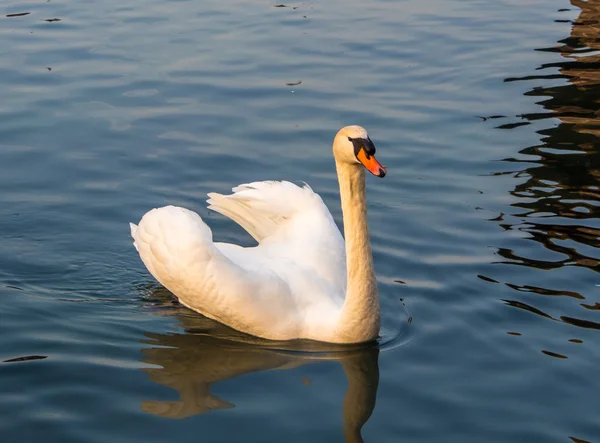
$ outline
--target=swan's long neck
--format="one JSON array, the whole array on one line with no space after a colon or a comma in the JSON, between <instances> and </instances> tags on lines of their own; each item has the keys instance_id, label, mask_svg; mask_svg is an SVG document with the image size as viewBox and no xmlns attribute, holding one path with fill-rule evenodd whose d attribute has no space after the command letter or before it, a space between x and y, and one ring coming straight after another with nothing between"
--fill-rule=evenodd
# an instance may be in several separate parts
<instances>
[{"instance_id":1,"label":"swan's long neck","mask_svg":"<svg viewBox=\"0 0 600 443\"><path fill-rule=\"evenodd\" d=\"M380 324L380 309L367 221L367 210L364 169L360 166L336 161L343 216L347 272L347 282L346 297L336 331L339 340L345 342L360 342L375 339L378 335Z\"/></svg>"}]
</instances>

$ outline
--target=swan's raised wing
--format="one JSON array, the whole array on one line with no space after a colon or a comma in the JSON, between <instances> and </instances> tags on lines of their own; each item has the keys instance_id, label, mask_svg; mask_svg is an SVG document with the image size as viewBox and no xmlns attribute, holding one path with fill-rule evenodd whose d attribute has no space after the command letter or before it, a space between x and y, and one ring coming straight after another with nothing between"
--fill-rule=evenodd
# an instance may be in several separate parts
<instances>
[{"instance_id":1,"label":"swan's raised wing","mask_svg":"<svg viewBox=\"0 0 600 443\"><path fill-rule=\"evenodd\" d=\"M261 337L287 339L299 333L294 324L301 325L301 312L297 311L293 295L288 284L267 266L261 266L259 262L247 263L242 267L225 256L213 243L211 231L198 214L183 208L168 206L149 211L143 217L138 226L131 224L131 235L142 260L153 276L168 289L175 294L184 305L232 327Z\"/></svg>"},{"instance_id":2,"label":"swan's raised wing","mask_svg":"<svg viewBox=\"0 0 600 443\"><path fill-rule=\"evenodd\" d=\"M330 212L319 195L307 185L300 187L288 181L264 181L240 185L233 189L233 193L229 195L209 193L209 208L230 218L241 226L254 238L259 242L259 248L271 256L289 260L322 277L335 287L345 289L346 274L344 240Z\"/></svg>"},{"instance_id":3,"label":"swan's raised wing","mask_svg":"<svg viewBox=\"0 0 600 443\"><path fill-rule=\"evenodd\" d=\"M322 199L307 185L300 187L288 181L263 181L240 185L232 189L233 193L229 195L224 195L216 193L209 193L208 208L224 215L236 222L248 232L259 244L265 239L276 234L279 229L299 214L317 211L322 217L331 219L331 215L323 203Z\"/></svg>"}]
</instances>

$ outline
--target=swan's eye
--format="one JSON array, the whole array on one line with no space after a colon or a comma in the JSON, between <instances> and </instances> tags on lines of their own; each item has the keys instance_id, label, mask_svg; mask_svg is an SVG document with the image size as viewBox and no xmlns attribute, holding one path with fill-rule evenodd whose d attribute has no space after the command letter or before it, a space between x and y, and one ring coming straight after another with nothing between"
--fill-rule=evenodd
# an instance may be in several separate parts
<instances>
[{"instance_id":1,"label":"swan's eye","mask_svg":"<svg viewBox=\"0 0 600 443\"><path fill-rule=\"evenodd\" d=\"M348 137L348 140L351 142L353 142L354 139L350 137Z\"/></svg>"}]
</instances>

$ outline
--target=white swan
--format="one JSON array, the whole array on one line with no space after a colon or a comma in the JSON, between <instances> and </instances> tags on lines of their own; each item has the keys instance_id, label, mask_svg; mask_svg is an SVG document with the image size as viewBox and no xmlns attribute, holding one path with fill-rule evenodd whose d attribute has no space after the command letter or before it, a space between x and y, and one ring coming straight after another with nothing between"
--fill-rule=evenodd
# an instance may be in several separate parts
<instances>
[{"instance_id":1,"label":"white swan","mask_svg":"<svg viewBox=\"0 0 600 443\"><path fill-rule=\"evenodd\" d=\"M309 186L299 187L289 182L264 181L241 185L235 188L232 195L209 194L209 208L234 220L258 241L258 246L245 248L233 244L213 242L211 230L196 213L183 208L170 206L154 209L144 215L138 226L130 224L134 244L149 272L178 298L183 305L245 333L272 340L308 339L336 343L356 343L376 339L380 325L380 309L368 230L364 167L376 176L383 177L386 169L374 158L375 148L365 129L359 126L348 126L338 132L332 144L339 184L344 224L345 243L329 211L319 196Z\"/></svg>"}]
</instances>

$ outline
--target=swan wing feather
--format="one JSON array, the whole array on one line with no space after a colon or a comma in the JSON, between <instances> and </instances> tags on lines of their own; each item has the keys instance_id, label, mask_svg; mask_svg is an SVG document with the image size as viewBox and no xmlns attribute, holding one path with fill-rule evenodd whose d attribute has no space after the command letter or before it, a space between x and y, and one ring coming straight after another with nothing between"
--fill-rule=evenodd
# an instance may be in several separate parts
<instances>
[{"instance_id":1,"label":"swan wing feather","mask_svg":"<svg viewBox=\"0 0 600 443\"><path fill-rule=\"evenodd\" d=\"M346 283L346 268L344 240L330 212L320 196L306 184L302 187L288 181L263 181L239 185L233 189L233 193L229 195L209 193L209 208L228 217L237 223L259 242L260 250L267 250L270 256L292 261L310 272L323 278L334 287L334 293L339 294L344 292Z\"/></svg>"},{"instance_id":2,"label":"swan wing feather","mask_svg":"<svg viewBox=\"0 0 600 443\"><path fill-rule=\"evenodd\" d=\"M252 237L256 239L259 243L273 234L282 226L296 215L312 211L315 207L324 208L326 213L329 214L320 197L307 185L300 187L288 181L263 181L243 184L232 189L233 193L229 195L225 195L217 193L209 193L208 208L230 218L244 228Z\"/></svg>"}]
</instances>

